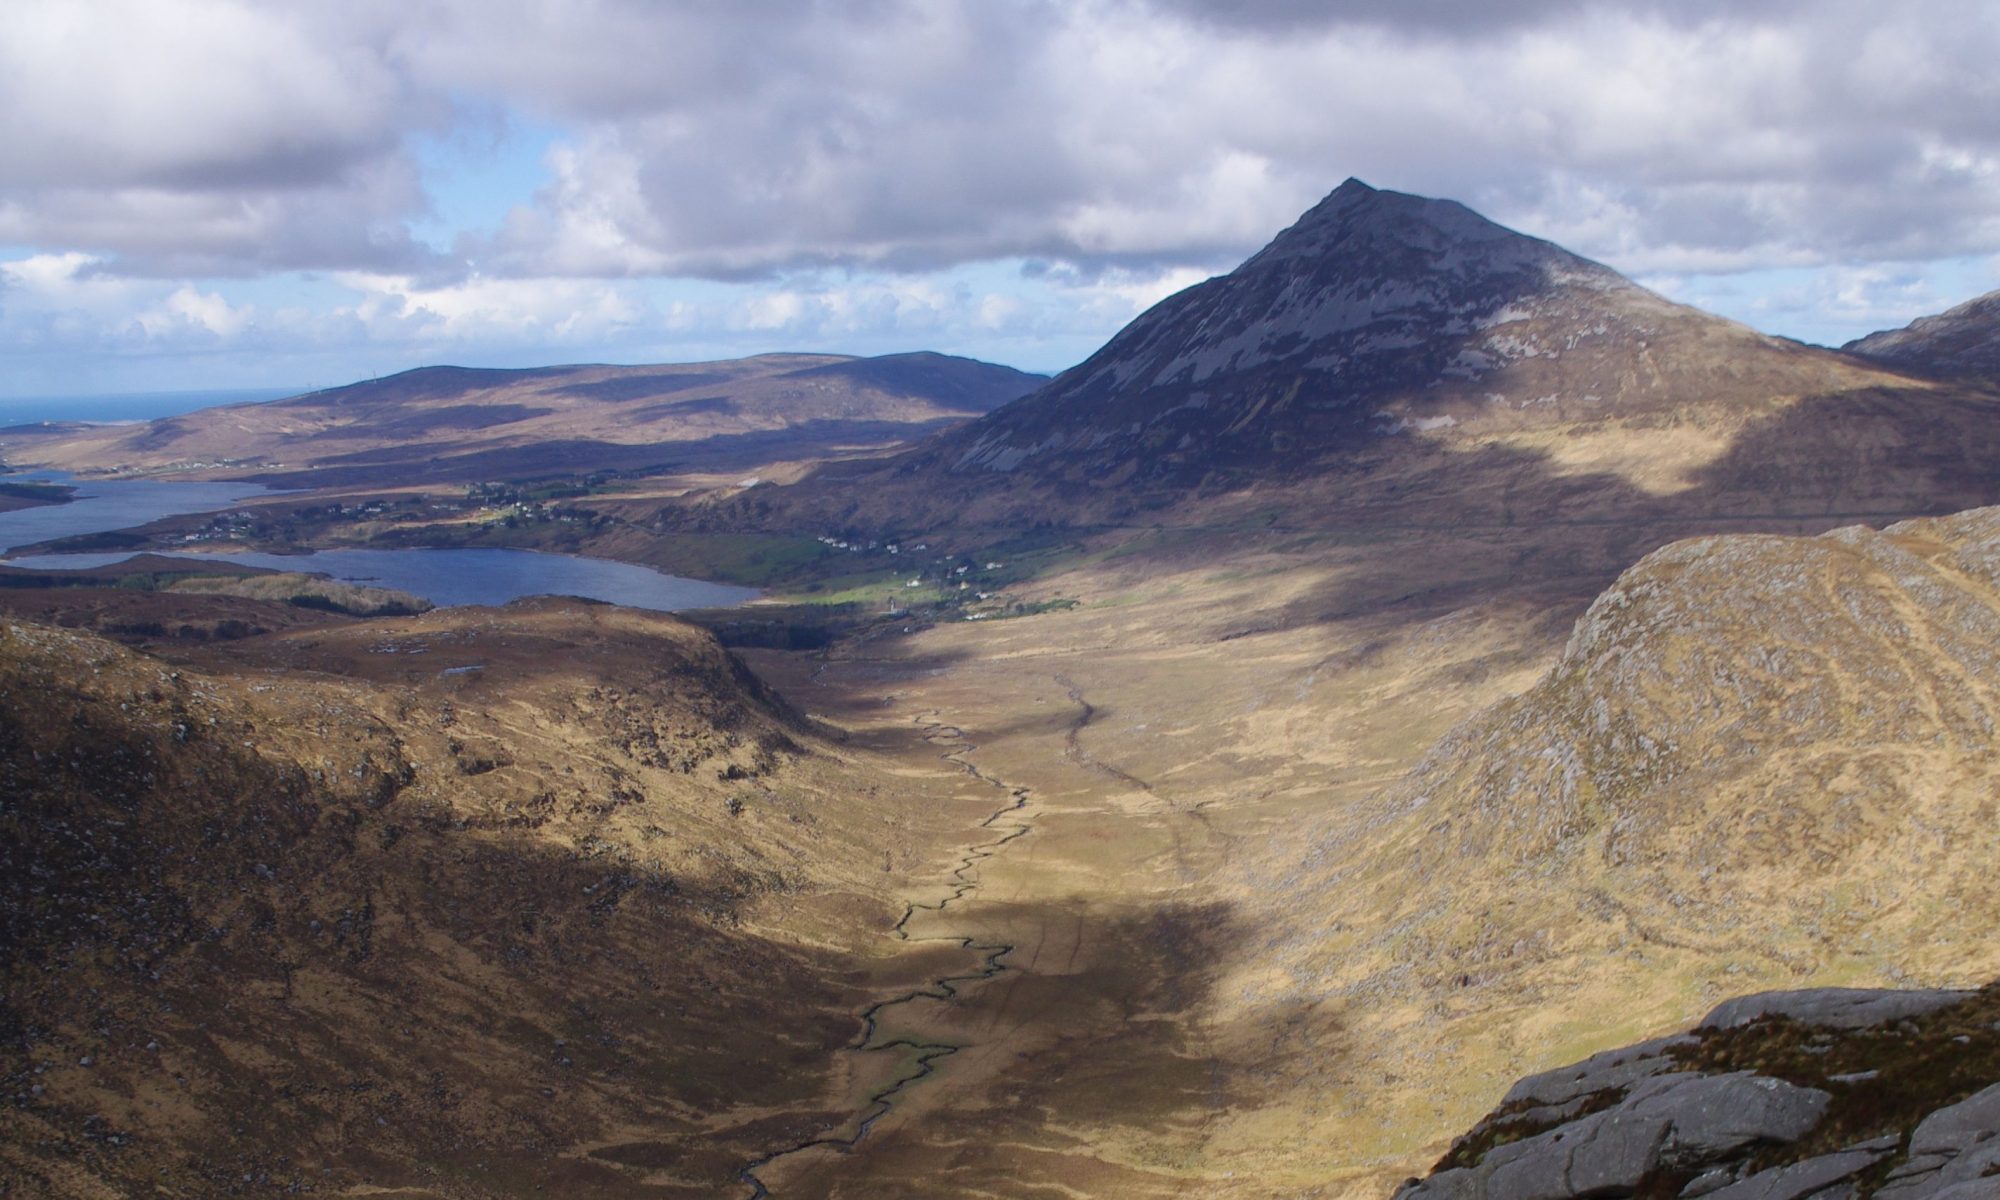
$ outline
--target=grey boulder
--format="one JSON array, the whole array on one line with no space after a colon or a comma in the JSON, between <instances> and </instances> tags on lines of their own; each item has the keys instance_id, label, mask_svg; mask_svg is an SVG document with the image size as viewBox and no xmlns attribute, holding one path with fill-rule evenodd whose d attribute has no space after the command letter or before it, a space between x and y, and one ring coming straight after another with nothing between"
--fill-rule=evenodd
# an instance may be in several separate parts
<instances>
[{"instance_id":1,"label":"grey boulder","mask_svg":"<svg viewBox=\"0 0 2000 1200\"><path fill-rule=\"evenodd\" d=\"M1920 990L1819 988L1768 992L1733 998L1717 1006L1696 1027L1703 1029L1729 1029L1766 1015L1783 1016L1810 1026L1834 1029L1860 1029L1921 1016L1971 998L1976 992L1942 989Z\"/></svg>"},{"instance_id":2,"label":"grey boulder","mask_svg":"<svg viewBox=\"0 0 2000 1200\"><path fill-rule=\"evenodd\" d=\"M1797 1139L1816 1125L1832 1098L1828 1093L1745 1072L1716 1076L1674 1072L1641 1079L1616 1106L1490 1151L1476 1166L1439 1173L1398 1193L1407 1200L1560 1200L1566 1197L1628 1193L1658 1169L1693 1170L1738 1156L1756 1144Z\"/></svg>"}]
</instances>

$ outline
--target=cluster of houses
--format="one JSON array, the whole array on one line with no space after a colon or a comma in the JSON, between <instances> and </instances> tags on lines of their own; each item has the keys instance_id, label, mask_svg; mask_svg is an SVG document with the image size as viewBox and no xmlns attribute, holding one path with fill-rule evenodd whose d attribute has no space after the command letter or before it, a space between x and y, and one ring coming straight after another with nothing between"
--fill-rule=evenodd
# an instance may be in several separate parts
<instances>
[{"instance_id":1,"label":"cluster of houses","mask_svg":"<svg viewBox=\"0 0 2000 1200\"><path fill-rule=\"evenodd\" d=\"M194 544L244 539L252 533L256 525L256 518L249 512L239 510L220 514L213 517L201 528L181 536L179 540L186 544Z\"/></svg>"},{"instance_id":2,"label":"cluster of houses","mask_svg":"<svg viewBox=\"0 0 2000 1200\"><path fill-rule=\"evenodd\" d=\"M944 555L933 558L928 565L921 565L901 583L904 591L925 587L927 581L945 591L948 602L961 605L971 601L987 601L996 597L996 592L977 589L975 571L997 571L1006 567L1004 562L987 561L982 564L958 561L955 556ZM845 537L835 534L824 534L815 539L832 550L853 553L883 553L901 558L930 551L928 543L903 544L899 542ZM903 615L908 609L892 599L888 604L889 615ZM963 619L978 620L993 614L985 612L968 612Z\"/></svg>"},{"instance_id":3,"label":"cluster of houses","mask_svg":"<svg viewBox=\"0 0 2000 1200\"><path fill-rule=\"evenodd\" d=\"M864 542L858 539L852 541L832 535L821 535L815 540L833 549L857 553L864 552L884 551L891 555L900 555L904 549L899 543L893 542L885 543L879 540L871 540ZM911 553L920 553L928 550L928 543L919 543L909 548Z\"/></svg>"}]
</instances>

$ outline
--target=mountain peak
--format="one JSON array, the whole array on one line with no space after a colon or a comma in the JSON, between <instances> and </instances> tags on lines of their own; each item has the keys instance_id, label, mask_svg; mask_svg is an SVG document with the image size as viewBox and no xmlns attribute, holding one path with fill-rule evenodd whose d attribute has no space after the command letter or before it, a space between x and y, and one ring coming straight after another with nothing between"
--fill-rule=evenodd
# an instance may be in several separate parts
<instances>
[{"instance_id":1,"label":"mountain peak","mask_svg":"<svg viewBox=\"0 0 2000 1200\"><path fill-rule=\"evenodd\" d=\"M1033 396L957 433L940 450L952 471L1052 472L1075 478L1207 478L1215 470L1267 471L1275 463L1302 464L1383 433L1473 422L1545 420L1566 406L1601 408L1603 398L1626 390L1634 357L1664 330L1727 327L1726 340L1757 335L1650 294L1607 267L1496 223L1454 201L1386 190L1350 177L1235 270L1171 296L1132 322L1095 355ZM1422 409L1406 421L1398 404ZM1644 388L1659 391L1652 371Z\"/></svg>"},{"instance_id":2,"label":"mountain peak","mask_svg":"<svg viewBox=\"0 0 2000 1200\"><path fill-rule=\"evenodd\" d=\"M1457 202L1372 187L1351 177L1321 200L1239 269L1239 273L1292 259L1343 256L1345 267L1366 267L1366 257L1401 250L1434 255L1432 263L1407 262L1400 265L1413 271L1470 265L1509 270L1559 267L1565 275L1594 277L1601 284L1626 282L1613 272L1550 244L1501 226Z\"/></svg>"}]
</instances>

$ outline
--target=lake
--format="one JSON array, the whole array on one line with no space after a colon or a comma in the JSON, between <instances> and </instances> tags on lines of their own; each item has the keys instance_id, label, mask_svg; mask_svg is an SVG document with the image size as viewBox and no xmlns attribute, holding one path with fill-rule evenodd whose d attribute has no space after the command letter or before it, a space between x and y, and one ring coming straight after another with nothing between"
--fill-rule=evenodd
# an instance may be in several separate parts
<instances>
[{"instance_id":1,"label":"lake","mask_svg":"<svg viewBox=\"0 0 2000 1200\"><path fill-rule=\"evenodd\" d=\"M167 551L171 556L195 561L226 562L281 570L324 573L342 581L393 588L420 595L441 606L503 604L524 596L546 594L579 596L625 606L660 611L733 606L757 597L756 590L668 575L643 566L586 557L492 548L410 550L340 549L301 555L254 553L208 554ZM76 481L57 472L33 472L0 478L76 484L85 495L72 503L0 513L0 546L21 546L52 538L125 528L173 515L225 509L248 497L268 493L264 488L246 484L170 483L140 480ZM130 552L9 557L6 565L46 569L79 569L125 561Z\"/></svg>"},{"instance_id":2,"label":"lake","mask_svg":"<svg viewBox=\"0 0 2000 1200\"><path fill-rule=\"evenodd\" d=\"M65 504L39 506L0 513L0 548L9 549L51 539L133 527L170 516L226 509L246 498L270 494L270 489L256 484L141 480L80 480L62 471L32 471L0 476L4 482L47 482L77 487L76 498Z\"/></svg>"}]
</instances>

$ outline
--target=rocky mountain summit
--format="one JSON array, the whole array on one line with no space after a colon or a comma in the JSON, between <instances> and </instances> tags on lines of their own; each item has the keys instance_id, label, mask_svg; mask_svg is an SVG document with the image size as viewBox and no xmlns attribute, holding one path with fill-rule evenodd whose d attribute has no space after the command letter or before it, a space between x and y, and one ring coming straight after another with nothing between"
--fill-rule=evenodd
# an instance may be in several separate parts
<instances>
[{"instance_id":1,"label":"rocky mountain summit","mask_svg":"<svg viewBox=\"0 0 2000 1200\"><path fill-rule=\"evenodd\" d=\"M1518 1081L1495 1111L1457 1141L1429 1177L1400 1189L1397 1200L1556 1200L1600 1196L1710 1197L1714 1200L1987 1200L2000 1194L2000 985L1979 991L1819 989L1758 994L1729 1001L1707 1015L1693 1032L1613 1050Z\"/></svg>"},{"instance_id":2,"label":"rocky mountain summit","mask_svg":"<svg viewBox=\"0 0 2000 1200\"><path fill-rule=\"evenodd\" d=\"M1880 331L1846 344L1843 350L1901 368L1927 371L1945 375L2000 379L2000 290L1974 298L1937 315L1923 317L1900 329Z\"/></svg>"},{"instance_id":3,"label":"rocky mountain summit","mask_svg":"<svg viewBox=\"0 0 2000 1200\"><path fill-rule=\"evenodd\" d=\"M1379 190L1350 178L1238 269L1165 299L1044 390L946 439L937 456L952 472L1021 472L1109 484L1129 477L1198 480L1213 470L1293 467L1371 438L1474 424L1507 426L1621 413L1685 394L1726 356L1733 375L1818 366L1822 385L1835 370L1808 352L1654 295L1612 270L1550 243L1513 232L1452 201Z\"/></svg>"},{"instance_id":4,"label":"rocky mountain summit","mask_svg":"<svg viewBox=\"0 0 2000 1200\"><path fill-rule=\"evenodd\" d=\"M775 528L826 517L885 532L1030 525L1221 524L1254 520L1352 525L1559 526L1578 521L1677 522L1680 536L1718 518L1883 518L1954 511L2000 501L2000 483L1985 465L2000 459L2000 400L1978 387L1773 337L1662 297L1569 250L1507 229L1455 202L1383 190L1349 179L1239 268L1160 301L1088 359L1033 393L887 459L827 464L795 486L745 498L715 492L658 514L665 525ZM1644 530L1618 551L1626 563L1666 540Z\"/></svg>"}]
</instances>

